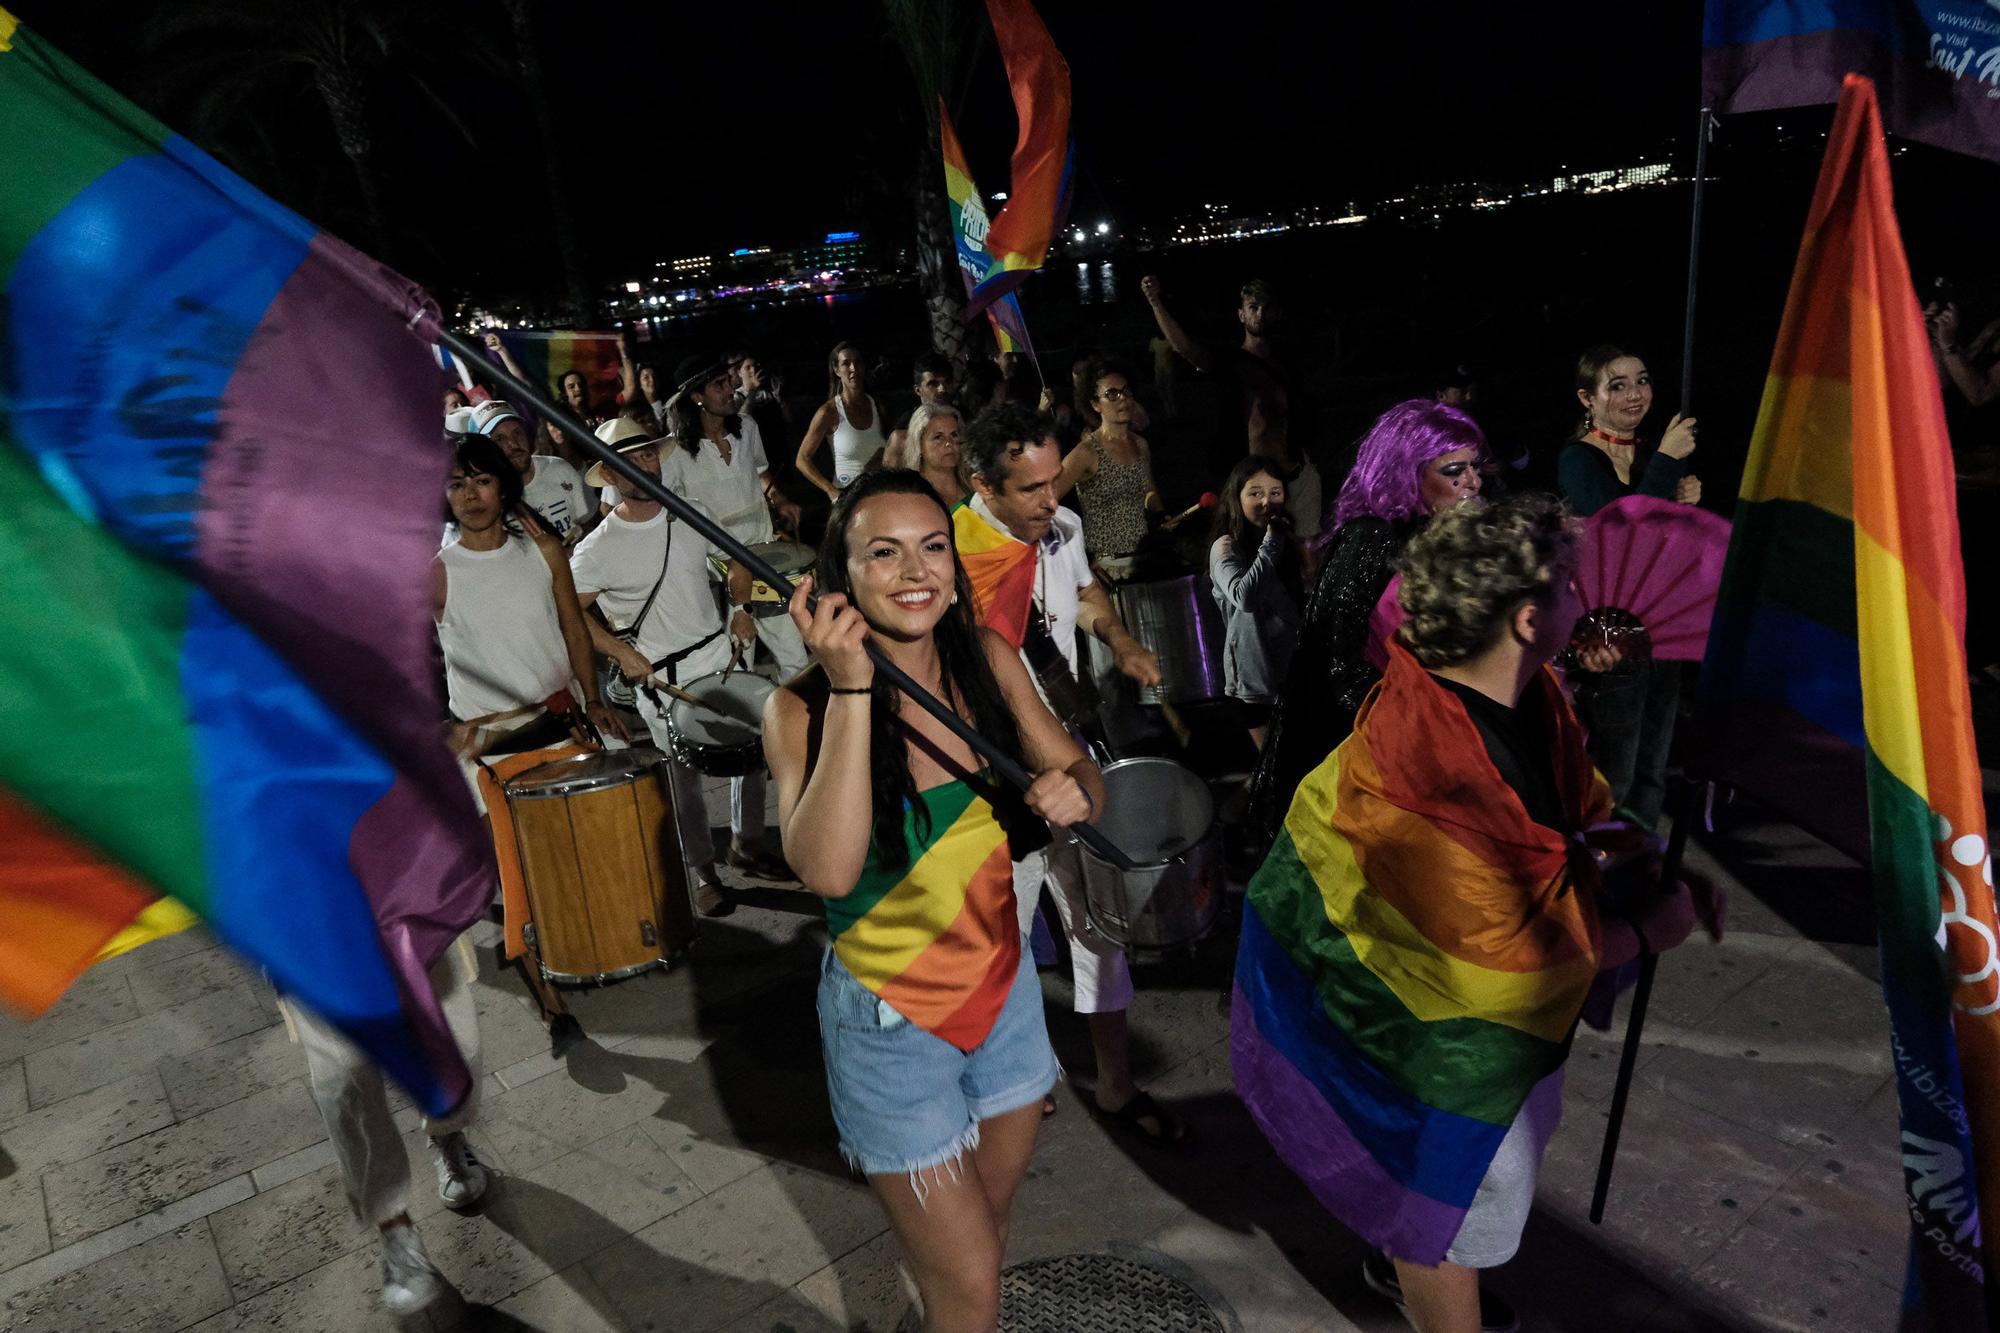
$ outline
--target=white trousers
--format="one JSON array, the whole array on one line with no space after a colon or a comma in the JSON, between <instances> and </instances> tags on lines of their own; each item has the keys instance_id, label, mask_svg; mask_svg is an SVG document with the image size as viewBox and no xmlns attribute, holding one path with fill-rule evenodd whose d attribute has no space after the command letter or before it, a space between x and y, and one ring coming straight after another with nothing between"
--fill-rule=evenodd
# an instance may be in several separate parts
<instances>
[{"instance_id":1,"label":"white trousers","mask_svg":"<svg viewBox=\"0 0 2000 1333\"><path fill-rule=\"evenodd\" d=\"M361 1221L378 1226L409 1210L410 1163L389 1110L384 1077L380 1068L342 1034L301 1005L289 1003L285 1006L305 1053L314 1096L334 1149L350 1204ZM429 974L452 1034L471 1073L471 1089L463 1103L448 1118L424 1121L425 1130L434 1140L467 1127L475 1117L480 1079L478 1022L473 988L478 972L469 938L461 936L431 969Z\"/></svg>"},{"instance_id":2,"label":"white trousers","mask_svg":"<svg viewBox=\"0 0 2000 1333\"><path fill-rule=\"evenodd\" d=\"M1081 854L1074 840L1059 831L1048 848L1028 855L1013 865L1013 876L1022 933L1027 936L1045 883L1055 904L1070 947L1075 1013L1123 1012L1135 997L1124 949L1090 929L1083 895Z\"/></svg>"}]
</instances>

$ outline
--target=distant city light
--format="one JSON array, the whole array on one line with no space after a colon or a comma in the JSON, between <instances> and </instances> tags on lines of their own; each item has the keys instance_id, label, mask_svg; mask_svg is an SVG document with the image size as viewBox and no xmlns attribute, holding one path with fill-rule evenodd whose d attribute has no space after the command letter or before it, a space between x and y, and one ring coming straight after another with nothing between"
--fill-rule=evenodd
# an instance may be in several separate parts
<instances>
[{"instance_id":1,"label":"distant city light","mask_svg":"<svg viewBox=\"0 0 2000 1333\"><path fill-rule=\"evenodd\" d=\"M1086 238L1085 233L1080 229L1073 230L1073 240L1078 243L1082 243Z\"/></svg>"},{"instance_id":2,"label":"distant city light","mask_svg":"<svg viewBox=\"0 0 2000 1333\"><path fill-rule=\"evenodd\" d=\"M992 196L993 200L1005 202L1009 196L1007 192L995 192Z\"/></svg>"},{"instance_id":3,"label":"distant city light","mask_svg":"<svg viewBox=\"0 0 2000 1333\"><path fill-rule=\"evenodd\" d=\"M840 231L826 234L825 243L834 244L858 241L861 234L857 231Z\"/></svg>"},{"instance_id":4,"label":"distant city light","mask_svg":"<svg viewBox=\"0 0 2000 1333\"><path fill-rule=\"evenodd\" d=\"M1110 224L1105 221L1101 221L1097 224L1096 233L1101 236L1109 234L1110 230Z\"/></svg>"},{"instance_id":5,"label":"distant city light","mask_svg":"<svg viewBox=\"0 0 2000 1333\"><path fill-rule=\"evenodd\" d=\"M631 294L638 294L641 290L641 283L634 281L630 281L625 284L625 290Z\"/></svg>"}]
</instances>

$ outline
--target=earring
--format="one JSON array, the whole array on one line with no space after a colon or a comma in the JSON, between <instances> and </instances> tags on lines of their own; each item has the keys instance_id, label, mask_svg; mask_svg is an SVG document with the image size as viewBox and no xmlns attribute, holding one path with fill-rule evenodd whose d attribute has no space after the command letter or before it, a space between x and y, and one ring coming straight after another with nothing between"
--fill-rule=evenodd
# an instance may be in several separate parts
<instances>
[{"instance_id":1,"label":"earring","mask_svg":"<svg viewBox=\"0 0 2000 1333\"><path fill-rule=\"evenodd\" d=\"M954 591L949 599L948 606L955 606L959 599L958 593Z\"/></svg>"}]
</instances>

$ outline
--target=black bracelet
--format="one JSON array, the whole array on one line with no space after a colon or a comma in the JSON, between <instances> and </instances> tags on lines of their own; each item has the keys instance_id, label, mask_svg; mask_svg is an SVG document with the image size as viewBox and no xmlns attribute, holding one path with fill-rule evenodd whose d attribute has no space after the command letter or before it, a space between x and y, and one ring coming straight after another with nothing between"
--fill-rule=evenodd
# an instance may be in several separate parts
<instances>
[{"instance_id":1,"label":"black bracelet","mask_svg":"<svg viewBox=\"0 0 2000 1333\"><path fill-rule=\"evenodd\" d=\"M827 687L827 693L831 695L871 695L873 685L860 687Z\"/></svg>"}]
</instances>

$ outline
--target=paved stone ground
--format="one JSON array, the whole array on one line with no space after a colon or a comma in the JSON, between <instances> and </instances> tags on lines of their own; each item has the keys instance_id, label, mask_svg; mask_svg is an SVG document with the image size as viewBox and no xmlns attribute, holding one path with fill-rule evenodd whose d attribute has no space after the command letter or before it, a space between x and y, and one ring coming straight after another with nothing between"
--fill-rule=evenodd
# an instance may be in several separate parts
<instances>
[{"instance_id":1,"label":"paved stone ground","mask_svg":"<svg viewBox=\"0 0 2000 1333\"><path fill-rule=\"evenodd\" d=\"M811 1002L823 932L811 900L766 889L705 930L687 967L580 996L575 1007L592 1040L558 1063L516 980L483 951L484 1116L472 1137L502 1172L484 1213L459 1219L438 1206L413 1109L398 1104L417 1183L414 1210L433 1257L472 1302L469 1326L545 1330L892 1330L908 1302L878 1208L836 1158ZM1731 836L1705 839L1696 861L1734 883L1734 933L1723 946L1695 943L1664 961L1606 1226L1588 1224L1586 1206L1616 1058L1615 1038L1584 1031L1570 1065L1566 1123L1550 1150L1523 1254L1495 1278L1537 1330L1891 1329L1905 1241L1889 1059L1860 873L1787 829L1725 811ZM0 1023L0 1328L47 1330L350 1330L394 1327L379 1306L374 1242L349 1216L297 1050L288 1043L267 987L198 932L96 968L32 1028ZM1108 1134L1065 1089L1017 1203L1011 1259L1109 1250L1164 1267L1198 1285L1234 1329L1263 1333L1403 1328L1357 1280L1363 1246L1330 1221L1272 1156L1231 1094L1221 993L1227 946L1173 966L1142 969L1133 1043L1141 1076L1190 1121L1192 1142L1168 1154ZM1043 974L1059 1048L1072 1071L1088 1073L1088 1047L1059 974Z\"/></svg>"}]
</instances>

